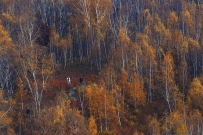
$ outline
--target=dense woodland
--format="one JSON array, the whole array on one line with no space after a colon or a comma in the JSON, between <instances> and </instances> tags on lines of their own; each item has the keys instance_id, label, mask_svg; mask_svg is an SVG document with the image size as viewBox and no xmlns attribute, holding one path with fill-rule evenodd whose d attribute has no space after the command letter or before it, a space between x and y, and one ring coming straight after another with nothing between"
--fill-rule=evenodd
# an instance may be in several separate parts
<instances>
[{"instance_id":1,"label":"dense woodland","mask_svg":"<svg viewBox=\"0 0 203 135\"><path fill-rule=\"evenodd\" d=\"M0 0L0 7L0 130L0 135L124 135L198 135L203 134L203 0ZM71 84L67 85L66 78L69 74L71 78ZM80 75L84 79L83 84L78 83ZM74 99L69 93L74 90L75 94Z\"/></svg>"}]
</instances>

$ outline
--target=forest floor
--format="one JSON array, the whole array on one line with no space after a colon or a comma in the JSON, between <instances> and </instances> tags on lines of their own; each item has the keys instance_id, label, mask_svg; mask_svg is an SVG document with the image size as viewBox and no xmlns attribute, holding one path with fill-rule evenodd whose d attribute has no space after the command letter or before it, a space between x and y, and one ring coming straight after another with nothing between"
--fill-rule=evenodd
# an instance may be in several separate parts
<instances>
[{"instance_id":1,"label":"forest floor","mask_svg":"<svg viewBox=\"0 0 203 135\"><path fill-rule=\"evenodd\" d=\"M87 84L94 82L97 82L98 78L98 74L97 70L93 68L91 70L91 65L86 62L79 62L73 64L67 65L67 68L63 68L58 71L57 72L55 79L62 83L59 84L65 85L64 88L65 88L65 92L68 96L69 100L71 101L70 105L75 108L75 107L79 109L80 108L81 92L79 89L83 91L85 91ZM70 77L71 81L71 84L67 84L67 77ZM79 80L80 78L81 76L83 79L83 84L81 85Z\"/></svg>"},{"instance_id":2,"label":"forest floor","mask_svg":"<svg viewBox=\"0 0 203 135\"><path fill-rule=\"evenodd\" d=\"M74 87L78 85L79 83L79 78L82 77L84 83L93 82L97 81L98 76L98 72L93 68L91 71L91 65L87 63L83 62L78 63L74 63L74 64L67 65L67 68L63 68L57 71L55 78L62 81L66 81L67 83L67 80L66 80L68 76L69 76L71 80L71 84L70 87Z\"/></svg>"},{"instance_id":3,"label":"forest floor","mask_svg":"<svg viewBox=\"0 0 203 135\"><path fill-rule=\"evenodd\" d=\"M49 83L51 83L51 87L53 87L53 91L51 92L45 93L48 94L47 97L48 100L52 99L56 93L57 93L64 90L68 96L71 101L75 101L79 99L78 92L79 85L83 90L84 90L87 84L94 82L97 82L99 77L98 74L97 70L93 68L94 69L91 69L91 65L89 63L85 62L77 62L79 63L69 64L66 68L62 68L59 70L57 70L52 82ZM83 84L81 87L79 80L81 76L83 79ZM67 84L67 77L70 77L71 81L71 84Z\"/></svg>"}]
</instances>

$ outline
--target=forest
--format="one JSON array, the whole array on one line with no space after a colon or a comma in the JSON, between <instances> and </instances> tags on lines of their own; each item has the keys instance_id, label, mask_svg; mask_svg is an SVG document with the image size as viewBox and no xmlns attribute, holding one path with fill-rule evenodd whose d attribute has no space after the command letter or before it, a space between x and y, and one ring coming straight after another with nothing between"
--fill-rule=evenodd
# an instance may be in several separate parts
<instances>
[{"instance_id":1,"label":"forest","mask_svg":"<svg viewBox=\"0 0 203 135\"><path fill-rule=\"evenodd\" d=\"M0 0L0 135L199 135L203 134L203 0ZM69 75L72 83L68 84L66 79ZM79 80L82 76L83 81Z\"/></svg>"}]
</instances>

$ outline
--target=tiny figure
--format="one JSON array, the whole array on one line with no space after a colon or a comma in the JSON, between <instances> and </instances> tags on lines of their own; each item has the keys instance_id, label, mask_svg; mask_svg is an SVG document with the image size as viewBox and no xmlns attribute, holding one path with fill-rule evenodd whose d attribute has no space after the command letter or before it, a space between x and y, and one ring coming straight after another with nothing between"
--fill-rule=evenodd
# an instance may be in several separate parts
<instances>
[{"instance_id":1,"label":"tiny figure","mask_svg":"<svg viewBox=\"0 0 203 135\"><path fill-rule=\"evenodd\" d=\"M83 78L81 76L79 80L80 82L81 85L83 81Z\"/></svg>"},{"instance_id":2,"label":"tiny figure","mask_svg":"<svg viewBox=\"0 0 203 135\"><path fill-rule=\"evenodd\" d=\"M30 112L30 110L28 108L26 111L26 114L29 114Z\"/></svg>"},{"instance_id":3,"label":"tiny figure","mask_svg":"<svg viewBox=\"0 0 203 135\"><path fill-rule=\"evenodd\" d=\"M71 84L71 81L69 75L67 78L67 83L70 84Z\"/></svg>"}]
</instances>

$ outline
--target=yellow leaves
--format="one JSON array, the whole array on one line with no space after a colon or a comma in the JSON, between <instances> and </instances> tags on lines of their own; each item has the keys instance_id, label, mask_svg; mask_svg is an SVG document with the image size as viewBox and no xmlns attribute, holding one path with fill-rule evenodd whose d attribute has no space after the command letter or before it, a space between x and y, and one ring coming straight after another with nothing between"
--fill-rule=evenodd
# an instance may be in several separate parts
<instances>
[{"instance_id":1,"label":"yellow leaves","mask_svg":"<svg viewBox=\"0 0 203 135\"><path fill-rule=\"evenodd\" d=\"M51 38L53 42L52 43L57 46L59 41L59 34L57 33L52 33L52 38Z\"/></svg>"},{"instance_id":2,"label":"yellow leaves","mask_svg":"<svg viewBox=\"0 0 203 135\"><path fill-rule=\"evenodd\" d=\"M88 127L90 134L91 135L97 135L97 126L95 120L93 116L91 116L88 121Z\"/></svg>"},{"instance_id":3,"label":"yellow leaves","mask_svg":"<svg viewBox=\"0 0 203 135\"><path fill-rule=\"evenodd\" d=\"M160 17L159 18L158 14L155 14L153 18L152 25L150 25L150 29L151 27L150 32L151 30L150 36L151 34L150 38L152 36L155 43L159 46L165 46L168 38L170 34L170 31L167 29L166 29L164 24Z\"/></svg>"},{"instance_id":4,"label":"yellow leaves","mask_svg":"<svg viewBox=\"0 0 203 135\"><path fill-rule=\"evenodd\" d=\"M162 70L161 68L162 73L163 77L162 75L163 82L166 81L170 84L171 83L174 81L174 63L173 58L170 53L171 52L166 52L166 54L164 54L164 59L162 63Z\"/></svg>"},{"instance_id":5,"label":"yellow leaves","mask_svg":"<svg viewBox=\"0 0 203 135\"><path fill-rule=\"evenodd\" d=\"M156 56L155 53L156 55L155 51L156 53L155 49L151 46L149 46L148 50L147 48L148 54L148 55L152 57L152 58L154 61Z\"/></svg>"},{"instance_id":6,"label":"yellow leaves","mask_svg":"<svg viewBox=\"0 0 203 135\"><path fill-rule=\"evenodd\" d=\"M192 26L193 22L190 12L187 10L184 12L183 11L182 18L183 16L183 21L190 26Z\"/></svg>"},{"instance_id":7,"label":"yellow leaves","mask_svg":"<svg viewBox=\"0 0 203 135\"><path fill-rule=\"evenodd\" d=\"M62 109L60 106L56 106L55 112L55 116L54 123L60 123L62 119L63 121L64 119L64 117Z\"/></svg>"},{"instance_id":8,"label":"yellow leaves","mask_svg":"<svg viewBox=\"0 0 203 135\"><path fill-rule=\"evenodd\" d=\"M160 135L160 123L157 119L156 117L148 116L147 120L148 128L148 132L152 135Z\"/></svg>"},{"instance_id":9,"label":"yellow leaves","mask_svg":"<svg viewBox=\"0 0 203 135\"><path fill-rule=\"evenodd\" d=\"M0 88L0 110L3 109L8 109L9 107L7 106L13 106L11 105L15 104L15 102L12 98L6 99L5 100L3 96L3 92Z\"/></svg>"},{"instance_id":10,"label":"yellow leaves","mask_svg":"<svg viewBox=\"0 0 203 135\"><path fill-rule=\"evenodd\" d=\"M177 51L181 51L181 49L184 53L185 51L184 50L183 41L184 43L184 38L182 32L183 31L178 30L174 30L171 34L171 40L170 38L171 42L171 46L177 49Z\"/></svg>"},{"instance_id":11,"label":"yellow leaves","mask_svg":"<svg viewBox=\"0 0 203 135\"><path fill-rule=\"evenodd\" d=\"M162 87L164 91L162 92L167 102L168 102L172 99L174 100L178 97L175 96L176 91L174 90L177 90L173 88L175 88L175 80L174 82L175 78L173 77L175 77L174 68L174 63L173 58L170 52L166 52L165 55L163 52L164 58L164 59L161 66L161 75ZM174 94L174 98L171 97L173 97ZM169 109L171 109L170 106Z\"/></svg>"},{"instance_id":12,"label":"yellow leaves","mask_svg":"<svg viewBox=\"0 0 203 135\"><path fill-rule=\"evenodd\" d=\"M124 69L122 69L121 72L120 78L118 82L118 85L123 89L127 84L128 74L126 70Z\"/></svg>"},{"instance_id":13,"label":"yellow leaves","mask_svg":"<svg viewBox=\"0 0 203 135\"><path fill-rule=\"evenodd\" d=\"M130 39L126 33L126 30L124 28L120 28L119 34L117 40L116 45L117 43L116 48L116 52L114 54L116 58L114 62L117 64L118 64L119 67L125 68L126 59L125 58L127 54L128 53L131 46L131 42Z\"/></svg>"},{"instance_id":14,"label":"yellow leaves","mask_svg":"<svg viewBox=\"0 0 203 135\"><path fill-rule=\"evenodd\" d=\"M111 94L105 87L99 86L95 84L92 84L88 86L86 90L86 95L84 96L88 99L86 100L89 104L88 107L90 115L93 117L94 117L95 122L98 124L98 128L101 123L100 120L105 121L107 122L108 120L108 125L117 125L117 123L115 123L117 120L116 113L115 104L117 104L114 100L114 95ZM92 117L90 120L94 123ZM91 127L94 125L92 123ZM96 133L96 128L95 131Z\"/></svg>"},{"instance_id":15,"label":"yellow leaves","mask_svg":"<svg viewBox=\"0 0 203 135\"><path fill-rule=\"evenodd\" d=\"M187 126L183 123L182 123L176 128L175 132L176 134L180 134L189 135L187 132Z\"/></svg>"},{"instance_id":16,"label":"yellow leaves","mask_svg":"<svg viewBox=\"0 0 203 135\"><path fill-rule=\"evenodd\" d=\"M59 93L58 93L56 97L56 101L58 105L55 106L52 111L54 113L53 122L55 124L64 124L65 120L66 120L65 117L67 115L72 113L72 109L70 107L70 101L66 99L68 99L68 98L65 92L61 92ZM78 115L79 114L76 110L75 113L75 115Z\"/></svg>"},{"instance_id":17,"label":"yellow leaves","mask_svg":"<svg viewBox=\"0 0 203 135\"><path fill-rule=\"evenodd\" d=\"M56 112L57 116L62 117L63 117L63 113L61 108L59 107L61 106L56 106Z\"/></svg>"},{"instance_id":18,"label":"yellow leaves","mask_svg":"<svg viewBox=\"0 0 203 135\"><path fill-rule=\"evenodd\" d=\"M56 28L55 25L53 25L51 31L50 40L50 44L55 46L59 46L60 38L59 34L56 32Z\"/></svg>"},{"instance_id":19,"label":"yellow leaves","mask_svg":"<svg viewBox=\"0 0 203 135\"><path fill-rule=\"evenodd\" d=\"M12 24L16 23L16 21L14 17L7 13L3 12L2 15L3 22L4 21L6 21L10 23L14 23Z\"/></svg>"},{"instance_id":20,"label":"yellow leaves","mask_svg":"<svg viewBox=\"0 0 203 135\"><path fill-rule=\"evenodd\" d=\"M191 14L193 14L192 11L191 11L186 10L182 12L181 15L181 20L183 23L184 27L186 31L185 30L186 34L193 36L191 35L193 35L195 31L194 30L194 17L193 19L194 15ZM184 29L183 30L184 32Z\"/></svg>"},{"instance_id":21,"label":"yellow leaves","mask_svg":"<svg viewBox=\"0 0 203 135\"><path fill-rule=\"evenodd\" d=\"M98 109L99 111L101 106L102 107L103 102L103 98L104 94L103 96L104 89L102 87L100 88L95 84L91 84L93 85L88 86L86 90L86 95L85 95L87 98L89 102L89 106L90 114L92 114L94 116L98 114Z\"/></svg>"},{"instance_id":22,"label":"yellow leaves","mask_svg":"<svg viewBox=\"0 0 203 135\"><path fill-rule=\"evenodd\" d=\"M104 15L103 15L99 18L98 23L101 23L104 19Z\"/></svg>"},{"instance_id":23,"label":"yellow leaves","mask_svg":"<svg viewBox=\"0 0 203 135\"><path fill-rule=\"evenodd\" d=\"M168 27L173 29L176 28L177 28L178 24L178 18L176 14L176 12L172 11L174 12L170 12L167 22Z\"/></svg>"},{"instance_id":24,"label":"yellow leaves","mask_svg":"<svg viewBox=\"0 0 203 135\"><path fill-rule=\"evenodd\" d=\"M191 38L189 38L188 41L189 50L193 53L196 53L201 50L201 48L199 44L196 40L194 40Z\"/></svg>"},{"instance_id":25,"label":"yellow leaves","mask_svg":"<svg viewBox=\"0 0 203 135\"><path fill-rule=\"evenodd\" d=\"M203 110L203 106L202 102L203 98L203 86L201 82L198 78L194 78L190 85L189 93L188 97L188 101L192 108L200 109L201 112Z\"/></svg>"},{"instance_id":26,"label":"yellow leaves","mask_svg":"<svg viewBox=\"0 0 203 135\"><path fill-rule=\"evenodd\" d=\"M190 13L187 9L184 13L184 17L188 19L191 19Z\"/></svg>"},{"instance_id":27,"label":"yellow leaves","mask_svg":"<svg viewBox=\"0 0 203 135\"><path fill-rule=\"evenodd\" d=\"M139 47L140 45L142 49L144 49L148 48L149 44L148 45L149 41L149 37L145 34L143 34L137 33L136 36L136 41L139 45Z\"/></svg>"},{"instance_id":28,"label":"yellow leaves","mask_svg":"<svg viewBox=\"0 0 203 135\"><path fill-rule=\"evenodd\" d=\"M13 45L12 40L9 35L9 34L5 29L0 20L0 54L1 56L9 53L10 50L13 50Z\"/></svg>"},{"instance_id":29,"label":"yellow leaves","mask_svg":"<svg viewBox=\"0 0 203 135\"><path fill-rule=\"evenodd\" d=\"M181 47L181 49L182 51L187 53L188 51L188 42L187 41L183 41Z\"/></svg>"},{"instance_id":30,"label":"yellow leaves","mask_svg":"<svg viewBox=\"0 0 203 135\"><path fill-rule=\"evenodd\" d=\"M188 135L187 130L187 126L185 124L183 113L182 115L181 113L177 111L172 113L171 124L172 129L175 134L181 134Z\"/></svg>"},{"instance_id":31,"label":"yellow leaves","mask_svg":"<svg viewBox=\"0 0 203 135\"><path fill-rule=\"evenodd\" d=\"M122 26L122 28L120 28L117 42L118 45L123 45L124 46L130 43L130 37L129 39L128 34L127 36L125 30Z\"/></svg>"},{"instance_id":32,"label":"yellow leaves","mask_svg":"<svg viewBox=\"0 0 203 135\"><path fill-rule=\"evenodd\" d=\"M67 51L68 49L72 49L73 45L73 41L72 36L70 32L68 34L65 38L61 38L60 36L56 31L55 25L52 26L51 35L50 42L50 46L54 46L59 48L57 49L60 49L62 51Z\"/></svg>"},{"instance_id":33,"label":"yellow leaves","mask_svg":"<svg viewBox=\"0 0 203 135\"><path fill-rule=\"evenodd\" d=\"M136 105L142 105L144 106L146 102L146 94L143 90L144 86L143 88L143 83L142 83L139 75L135 73L133 76L132 84L133 88L132 88L133 90L131 94L131 96L132 100L135 95L136 102Z\"/></svg>"},{"instance_id":34,"label":"yellow leaves","mask_svg":"<svg viewBox=\"0 0 203 135\"><path fill-rule=\"evenodd\" d=\"M54 64L54 58L52 53L49 53L48 55L47 49L46 47L40 46L36 44L35 44L32 46L27 45L23 47L20 51L21 51L20 62L21 66L23 66L23 68L33 73L35 72L37 74L42 74L42 76L49 76L53 73L54 69L53 70Z\"/></svg>"},{"instance_id":35,"label":"yellow leaves","mask_svg":"<svg viewBox=\"0 0 203 135\"><path fill-rule=\"evenodd\" d=\"M57 94L56 100L57 98L58 105L55 106L54 111L54 123L64 123L65 119L65 116L73 111L72 110L70 107L70 102L71 101L67 100L67 95L63 92L61 92L61 94L60 92L58 96ZM79 114L76 110L75 113L75 115L78 115Z\"/></svg>"},{"instance_id":36,"label":"yellow leaves","mask_svg":"<svg viewBox=\"0 0 203 135\"><path fill-rule=\"evenodd\" d=\"M196 90L201 92L202 87L203 88L202 84L198 78L194 78L190 86L190 90Z\"/></svg>"},{"instance_id":37,"label":"yellow leaves","mask_svg":"<svg viewBox=\"0 0 203 135\"><path fill-rule=\"evenodd\" d=\"M54 69L54 61L53 63L54 59L52 56L52 54L44 54L44 56L42 56L42 58L40 62L38 63L41 63L42 73L43 75L50 76L52 73L53 75Z\"/></svg>"},{"instance_id":38,"label":"yellow leaves","mask_svg":"<svg viewBox=\"0 0 203 135\"><path fill-rule=\"evenodd\" d=\"M64 48L62 49L64 49L67 43L65 39L61 39L60 42L59 47L60 45L60 49Z\"/></svg>"},{"instance_id":39,"label":"yellow leaves","mask_svg":"<svg viewBox=\"0 0 203 135\"><path fill-rule=\"evenodd\" d=\"M132 82L128 82L128 74L126 70L122 69L121 72L120 77L118 81L118 84L119 88L117 88L116 94L120 95L120 96L125 96L123 97L119 97L121 98L125 98L127 102L134 106L145 105L146 101L146 94L143 90L143 83L142 83L139 75L135 73L134 74L132 78ZM126 93L123 95L122 94L122 93ZM118 106L121 104L117 104Z\"/></svg>"},{"instance_id":40,"label":"yellow leaves","mask_svg":"<svg viewBox=\"0 0 203 135\"><path fill-rule=\"evenodd\" d=\"M18 85L18 89L16 93L15 94L15 99L17 102L21 102L22 104L23 100L28 100L26 99L30 97L27 95L27 90L24 89L24 86L22 82L20 80L17 85Z\"/></svg>"},{"instance_id":41,"label":"yellow leaves","mask_svg":"<svg viewBox=\"0 0 203 135\"><path fill-rule=\"evenodd\" d=\"M149 9L145 9L141 12L143 12L143 14L149 14Z\"/></svg>"},{"instance_id":42,"label":"yellow leaves","mask_svg":"<svg viewBox=\"0 0 203 135\"><path fill-rule=\"evenodd\" d=\"M144 23L144 25L150 24L151 20L152 22L152 17L149 11L149 9L145 9L143 10L142 10L138 16L138 20L142 23ZM142 25L142 24L141 23L141 25Z\"/></svg>"},{"instance_id":43,"label":"yellow leaves","mask_svg":"<svg viewBox=\"0 0 203 135\"><path fill-rule=\"evenodd\" d=\"M57 40L58 40L59 44L60 45L58 45L61 50L63 50L72 49L73 45L73 41L71 33L68 33L67 37L64 39L60 39L59 41L59 36Z\"/></svg>"},{"instance_id":44,"label":"yellow leaves","mask_svg":"<svg viewBox=\"0 0 203 135\"><path fill-rule=\"evenodd\" d=\"M9 125L12 121L12 119L8 116L6 111L0 111L0 126L1 128Z\"/></svg>"},{"instance_id":45,"label":"yellow leaves","mask_svg":"<svg viewBox=\"0 0 203 135\"><path fill-rule=\"evenodd\" d=\"M165 36L166 30L166 29L164 25L161 20L157 14L155 14L154 20L154 24L153 28L155 29L153 29L155 33L159 34L160 35L164 34Z\"/></svg>"},{"instance_id":46,"label":"yellow leaves","mask_svg":"<svg viewBox=\"0 0 203 135\"><path fill-rule=\"evenodd\" d=\"M92 87L96 87L98 85L94 84L92 86L88 86L86 90L86 95L89 99L91 97L92 91Z\"/></svg>"}]
</instances>

